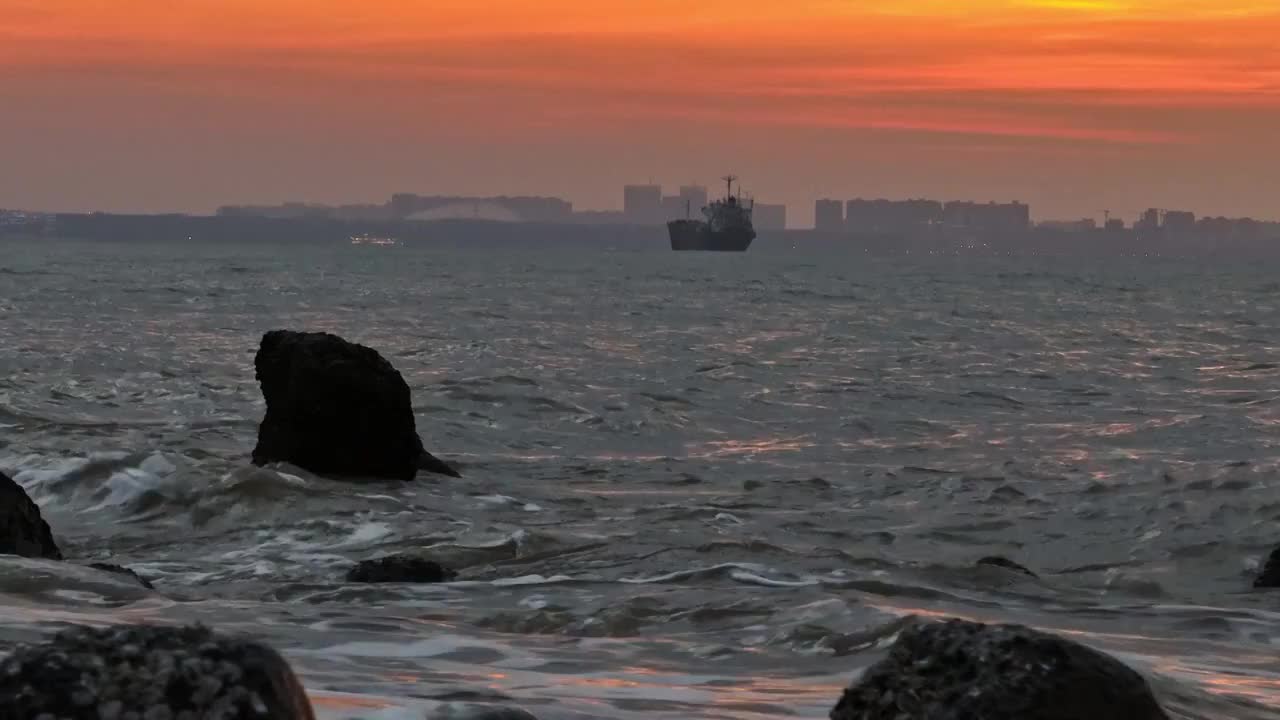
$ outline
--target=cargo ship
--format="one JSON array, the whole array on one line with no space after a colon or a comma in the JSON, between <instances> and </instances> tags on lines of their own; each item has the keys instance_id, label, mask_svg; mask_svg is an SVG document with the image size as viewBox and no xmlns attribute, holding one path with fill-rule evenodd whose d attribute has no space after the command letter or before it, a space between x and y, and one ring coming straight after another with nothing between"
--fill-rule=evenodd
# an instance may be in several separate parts
<instances>
[{"instance_id":1,"label":"cargo ship","mask_svg":"<svg viewBox=\"0 0 1280 720\"><path fill-rule=\"evenodd\" d=\"M751 217L754 203L745 204L741 198L733 194L732 187L736 177L731 175L721 179L726 181L726 196L722 199L714 201L701 210L706 220L700 220L689 218L674 220L667 223L672 251L720 251L741 252L747 250L756 236Z\"/></svg>"}]
</instances>

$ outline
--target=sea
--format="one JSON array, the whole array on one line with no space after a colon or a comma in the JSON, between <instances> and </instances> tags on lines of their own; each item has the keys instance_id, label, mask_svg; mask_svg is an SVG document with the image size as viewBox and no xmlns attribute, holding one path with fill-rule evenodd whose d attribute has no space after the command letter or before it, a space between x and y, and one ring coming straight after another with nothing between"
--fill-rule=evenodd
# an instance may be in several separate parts
<instances>
[{"instance_id":1,"label":"sea","mask_svg":"<svg viewBox=\"0 0 1280 720\"><path fill-rule=\"evenodd\" d=\"M1145 257L871 256L852 247L759 242L746 254L671 253L664 245L602 237L595 242L390 245L132 242L0 240L0 466L39 503L69 563L0 559L0 652L71 624L200 623L263 640L282 652L298 672L322 720L456 718L470 703L520 707L543 719L825 718L844 687L877 660L910 616L1028 624L1102 649L1143 672L1174 719L1274 719L1280 706L1280 595L1251 589L1259 564L1280 540L1280 263ZM277 328L332 332L379 350L407 379L426 448L460 468L463 479L422 475L413 483L338 483L288 465L254 467L249 460L264 407L252 363L262 333ZM353 585L343 579L353 562L394 553L420 553L459 570L457 581L434 585ZM155 582L154 592L79 567L97 561L125 564ZM1039 575L974 564L985 556L1005 556Z\"/></svg>"}]
</instances>

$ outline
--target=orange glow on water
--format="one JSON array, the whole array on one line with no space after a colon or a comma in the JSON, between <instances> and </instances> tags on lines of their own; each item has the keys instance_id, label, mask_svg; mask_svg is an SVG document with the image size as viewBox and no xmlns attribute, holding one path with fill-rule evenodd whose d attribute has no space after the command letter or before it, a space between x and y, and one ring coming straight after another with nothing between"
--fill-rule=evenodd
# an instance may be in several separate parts
<instances>
[{"instance_id":1,"label":"orange glow on water","mask_svg":"<svg viewBox=\"0 0 1280 720\"><path fill-rule=\"evenodd\" d=\"M395 707L395 705L389 702L370 697L350 695L340 695L314 691L308 693L308 697L313 707L319 710L330 710L337 711L379 709Z\"/></svg>"}]
</instances>

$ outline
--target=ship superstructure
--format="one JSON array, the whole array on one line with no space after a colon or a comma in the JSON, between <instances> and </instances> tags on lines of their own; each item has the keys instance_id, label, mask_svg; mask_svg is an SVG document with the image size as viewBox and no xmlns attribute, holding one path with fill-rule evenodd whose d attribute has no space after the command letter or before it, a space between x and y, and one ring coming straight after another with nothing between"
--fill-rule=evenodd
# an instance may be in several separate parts
<instances>
[{"instance_id":1,"label":"ship superstructure","mask_svg":"<svg viewBox=\"0 0 1280 720\"><path fill-rule=\"evenodd\" d=\"M745 202L733 193L733 184L737 179L734 175L722 178L726 183L726 194L724 198L713 201L701 210L705 220L698 220L689 218L670 221L668 227L672 250L745 251L756 237L752 221L753 200Z\"/></svg>"}]
</instances>

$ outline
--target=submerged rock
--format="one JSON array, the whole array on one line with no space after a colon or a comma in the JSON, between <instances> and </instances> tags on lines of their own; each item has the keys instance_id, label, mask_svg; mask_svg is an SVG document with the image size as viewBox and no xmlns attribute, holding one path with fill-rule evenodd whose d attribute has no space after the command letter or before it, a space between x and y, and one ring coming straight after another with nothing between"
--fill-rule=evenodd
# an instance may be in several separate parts
<instances>
[{"instance_id":1,"label":"submerged rock","mask_svg":"<svg viewBox=\"0 0 1280 720\"><path fill-rule=\"evenodd\" d=\"M268 406L251 460L258 465L284 461L321 475L412 480L419 469L459 477L455 470L426 451L415 427L409 388L398 371L376 351L327 333L306 333L278 330L265 333L255 359L256 375Z\"/></svg>"},{"instance_id":2,"label":"submerged rock","mask_svg":"<svg viewBox=\"0 0 1280 720\"><path fill-rule=\"evenodd\" d=\"M943 623L916 623L904 630L885 658L868 668L862 678L846 691L829 716L834 720L1080 720L1168 720L1142 676L1116 659L1069 640L1016 625L990 625L954 620Z\"/></svg>"},{"instance_id":3,"label":"submerged rock","mask_svg":"<svg viewBox=\"0 0 1280 720\"><path fill-rule=\"evenodd\" d=\"M38 718L217 718L224 720L315 720L304 690L285 660L275 651L256 642L219 635L204 627L119 626L102 629L75 627L58 634L46 644L20 647L0 663L0 720Z\"/></svg>"},{"instance_id":4,"label":"submerged rock","mask_svg":"<svg viewBox=\"0 0 1280 720\"><path fill-rule=\"evenodd\" d=\"M538 720L535 716L525 710L514 707L468 703L450 703L440 707L427 716L427 720Z\"/></svg>"},{"instance_id":5,"label":"submerged rock","mask_svg":"<svg viewBox=\"0 0 1280 720\"><path fill-rule=\"evenodd\" d=\"M132 569L118 565L107 563L91 563L89 567L102 571L114 574L130 577L136 581L143 587L150 589L155 589L152 583L139 575Z\"/></svg>"},{"instance_id":6,"label":"submerged rock","mask_svg":"<svg viewBox=\"0 0 1280 720\"><path fill-rule=\"evenodd\" d=\"M1280 547L1277 547L1269 556L1260 573L1254 582L1254 588L1280 588Z\"/></svg>"},{"instance_id":7,"label":"submerged rock","mask_svg":"<svg viewBox=\"0 0 1280 720\"><path fill-rule=\"evenodd\" d=\"M35 603L37 607L52 603L56 605L65 603L70 596L77 605L86 602L93 604L101 602L112 606L123 605L152 596L153 591L144 588L138 580L122 574L107 572L85 565L59 560L13 556L0 556L0 594L20 598L25 602ZM8 648L0 646L0 652Z\"/></svg>"},{"instance_id":8,"label":"submerged rock","mask_svg":"<svg viewBox=\"0 0 1280 720\"><path fill-rule=\"evenodd\" d=\"M362 583L438 583L453 580L456 576L456 572L434 561L407 555L393 555L385 557L362 561L350 570L346 577L347 582Z\"/></svg>"},{"instance_id":9,"label":"submerged rock","mask_svg":"<svg viewBox=\"0 0 1280 720\"><path fill-rule=\"evenodd\" d=\"M0 554L16 555L26 557L62 560L62 555L54 540L49 526L42 517L39 508L30 498L20 484L0 472Z\"/></svg>"},{"instance_id":10,"label":"submerged rock","mask_svg":"<svg viewBox=\"0 0 1280 720\"><path fill-rule=\"evenodd\" d=\"M1002 568L1027 575L1033 578L1038 578L1037 574L1023 566L1013 561L1003 557L997 556L988 556L978 560L976 564L980 566L992 566Z\"/></svg>"}]
</instances>

